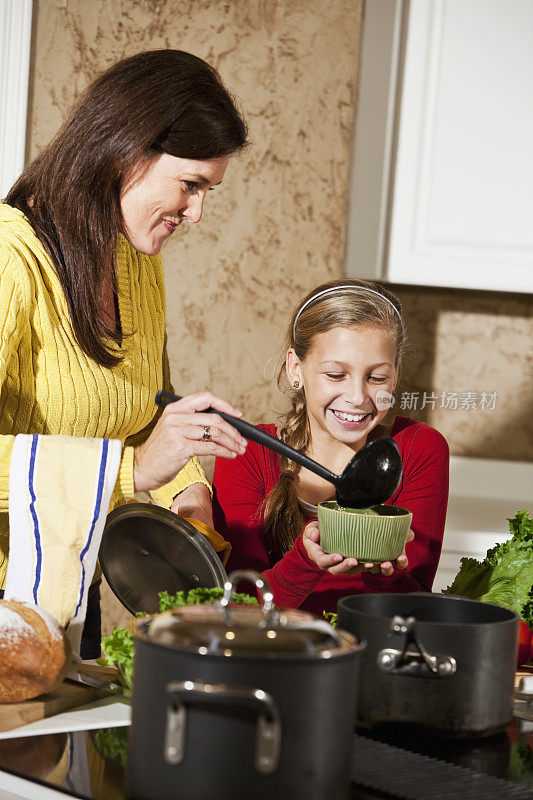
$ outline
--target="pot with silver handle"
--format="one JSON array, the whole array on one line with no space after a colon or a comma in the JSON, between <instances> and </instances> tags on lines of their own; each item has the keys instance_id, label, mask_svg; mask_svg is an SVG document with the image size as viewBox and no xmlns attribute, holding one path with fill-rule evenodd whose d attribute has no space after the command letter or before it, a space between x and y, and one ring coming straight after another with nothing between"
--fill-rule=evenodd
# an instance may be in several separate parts
<instances>
[{"instance_id":1,"label":"pot with silver handle","mask_svg":"<svg viewBox=\"0 0 533 800\"><path fill-rule=\"evenodd\" d=\"M357 689L356 677L361 646L351 634L333 629L328 623L300 610L275 608L267 582L255 573L235 572L228 579L222 601L207 605L189 606L137 621L135 637L135 665L127 785L131 797L162 800L234 800L241 797L319 800L346 800L349 793L349 766ZM263 607L231 605L230 596L238 580L252 580L261 591Z\"/></svg>"},{"instance_id":2,"label":"pot with silver handle","mask_svg":"<svg viewBox=\"0 0 533 800\"><path fill-rule=\"evenodd\" d=\"M361 661L358 721L366 726L387 723L414 724L442 735L463 736L488 736L504 730L512 719L518 624L518 615L502 607L454 596L415 592L408 594L367 594L342 598L338 604L338 624L366 641L367 645Z\"/></svg>"}]
</instances>

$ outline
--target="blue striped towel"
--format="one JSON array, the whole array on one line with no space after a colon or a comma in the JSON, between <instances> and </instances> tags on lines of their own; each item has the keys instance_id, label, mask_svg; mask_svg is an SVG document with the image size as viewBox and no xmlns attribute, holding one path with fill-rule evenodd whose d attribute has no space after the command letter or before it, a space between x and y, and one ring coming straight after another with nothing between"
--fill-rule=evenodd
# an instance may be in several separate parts
<instances>
[{"instance_id":1,"label":"blue striped towel","mask_svg":"<svg viewBox=\"0 0 533 800\"><path fill-rule=\"evenodd\" d=\"M119 440L96 439L49 435L22 435L16 435L10 463L9 482L9 510L10 548L5 591L5 599L17 599L36 604L48 611L65 627L73 652L78 654L86 611L88 590L95 570L101 538L121 459L122 445Z\"/></svg>"}]
</instances>

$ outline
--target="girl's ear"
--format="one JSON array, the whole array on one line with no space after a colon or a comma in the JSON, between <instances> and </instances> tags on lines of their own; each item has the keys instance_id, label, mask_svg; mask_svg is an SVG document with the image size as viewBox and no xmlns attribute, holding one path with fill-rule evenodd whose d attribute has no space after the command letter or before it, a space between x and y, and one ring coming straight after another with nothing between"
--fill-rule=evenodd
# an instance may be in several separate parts
<instances>
[{"instance_id":1,"label":"girl's ear","mask_svg":"<svg viewBox=\"0 0 533 800\"><path fill-rule=\"evenodd\" d=\"M286 366L285 364L287 378L290 385L294 388L298 388L294 385L297 383L299 389L302 385L301 368L299 359L297 357L295 352L292 348L287 351L286 358Z\"/></svg>"}]
</instances>

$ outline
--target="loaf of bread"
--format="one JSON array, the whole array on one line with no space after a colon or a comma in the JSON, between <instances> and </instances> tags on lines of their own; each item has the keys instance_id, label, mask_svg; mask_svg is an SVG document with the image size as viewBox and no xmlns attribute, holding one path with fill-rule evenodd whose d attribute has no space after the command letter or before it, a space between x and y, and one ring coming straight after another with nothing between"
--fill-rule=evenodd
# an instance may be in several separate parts
<instances>
[{"instance_id":1,"label":"loaf of bread","mask_svg":"<svg viewBox=\"0 0 533 800\"><path fill-rule=\"evenodd\" d=\"M61 682L68 668L70 657L68 645L62 628L53 616L37 606L13 600L0 600L0 703L13 703L29 699L50 691Z\"/></svg>"}]
</instances>

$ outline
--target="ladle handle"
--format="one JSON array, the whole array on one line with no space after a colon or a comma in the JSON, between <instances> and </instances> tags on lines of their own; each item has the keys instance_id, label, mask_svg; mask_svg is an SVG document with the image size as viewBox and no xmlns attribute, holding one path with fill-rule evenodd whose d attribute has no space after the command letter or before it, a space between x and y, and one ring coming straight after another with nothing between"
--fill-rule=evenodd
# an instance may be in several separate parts
<instances>
[{"instance_id":1,"label":"ladle handle","mask_svg":"<svg viewBox=\"0 0 533 800\"><path fill-rule=\"evenodd\" d=\"M246 421L214 408L210 407L204 412L217 414L240 432L245 438L276 452L313 472L329 482L336 484L338 477L329 470L280 440ZM180 401L181 397L170 392L163 390L157 393L155 400L157 405L164 406L171 402Z\"/></svg>"}]
</instances>

